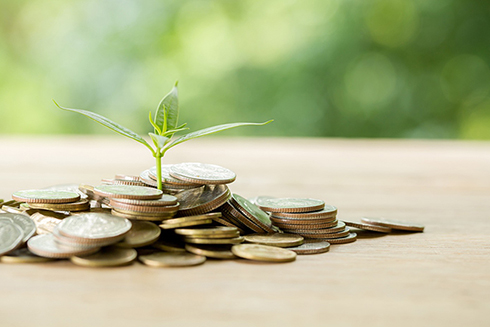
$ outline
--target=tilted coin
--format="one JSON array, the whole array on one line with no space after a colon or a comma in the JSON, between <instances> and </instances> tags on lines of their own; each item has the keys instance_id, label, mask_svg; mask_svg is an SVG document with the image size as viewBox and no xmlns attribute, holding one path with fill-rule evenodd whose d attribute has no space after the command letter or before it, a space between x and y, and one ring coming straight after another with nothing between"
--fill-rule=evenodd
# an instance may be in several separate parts
<instances>
[{"instance_id":1,"label":"tilted coin","mask_svg":"<svg viewBox=\"0 0 490 327\"><path fill-rule=\"evenodd\" d=\"M111 198L119 198L136 199L145 200L158 199L162 197L163 191L150 187L137 186L125 185L100 185L95 187L94 188L94 193L100 196Z\"/></svg>"},{"instance_id":2,"label":"tilted coin","mask_svg":"<svg viewBox=\"0 0 490 327\"><path fill-rule=\"evenodd\" d=\"M225 237L230 234L233 238L234 237L238 230L234 227L218 226L215 227L209 228L189 229L191 228L183 229L177 229L176 228L175 233L181 235L188 236L203 237L213 235L217 235Z\"/></svg>"},{"instance_id":3,"label":"tilted coin","mask_svg":"<svg viewBox=\"0 0 490 327\"><path fill-rule=\"evenodd\" d=\"M370 218L364 217L360 219L363 223L381 226L388 227L393 229L400 230L416 232L423 232L424 228L424 226L422 225L399 221L389 220L378 218Z\"/></svg>"},{"instance_id":4,"label":"tilted coin","mask_svg":"<svg viewBox=\"0 0 490 327\"><path fill-rule=\"evenodd\" d=\"M298 212L294 213L288 212L274 212L273 215L278 218L302 219L316 219L335 218L338 210L335 206L329 205L324 205L324 209L315 211L307 212Z\"/></svg>"},{"instance_id":5,"label":"tilted coin","mask_svg":"<svg viewBox=\"0 0 490 327\"><path fill-rule=\"evenodd\" d=\"M145 184L146 184L153 187L157 187L158 185L158 183L150 177L149 172L149 170L144 170L146 171L141 172L140 177L139 175L141 181Z\"/></svg>"},{"instance_id":6,"label":"tilted coin","mask_svg":"<svg viewBox=\"0 0 490 327\"><path fill-rule=\"evenodd\" d=\"M121 242L115 244L120 247L131 248L142 247L154 243L159 237L161 233L161 229L155 224L150 222L144 221L133 221L131 229Z\"/></svg>"},{"instance_id":7,"label":"tilted coin","mask_svg":"<svg viewBox=\"0 0 490 327\"><path fill-rule=\"evenodd\" d=\"M177 204L178 201L176 197L171 195L166 194L162 194L162 197L158 199L152 200L142 200L132 199L116 198L112 198L111 201L112 202L120 203L129 205L144 206L150 206L150 207L154 206L158 207L163 206L171 206Z\"/></svg>"},{"instance_id":8,"label":"tilted coin","mask_svg":"<svg viewBox=\"0 0 490 327\"><path fill-rule=\"evenodd\" d=\"M51 258L56 258L60 259L64 258L68 258L75 255L86 255L97 252L100 248L99 247L87 248L77 248L59 247L57 243L56 243L52 234L44 234L35 236L29 239L27 243L28 249L33 253L39 256Z\"/></svg>"},{"instance_id":9,"label":"tilted coin","mask_svg":"<svg viewBox=\"0 0 490 327\"><path fill-rule=\"evenodd\" d=\"M189 237L185 237L184 240L186 243L199 244L239 244L243 242L244 238L240 236L232 238L207 238Z\"/></svg>"},{"instance_id":10,"label":"tilted coin","mask_svg":"<svg viewBox=\"0 0 490 327\"><path fill-rule=\"evenodd\" d=\"M159 225L160 228L166 230L172 229L176 229L184 227L198 226L203 225L212 224L213 220L211 219L202 219L198 220L191 220L178 223L165 223L165 222Z\"/></svg>"},{"instance_id":11,"label":"tilted coin","mask_svg":"<svg viewBox=\"0 0 490 327\"><path fill-rule=\"evenodd\" d=\"M265 211L276 212L305 212L321 210L325 207L325 203L323 200L307 198L275 198L271 199L259 199L257 203L258 207Z\"/></svg>"},{"instance_id":12,"label":"tilted coin","mask_svg":"<svg viewBox=\"0 0 490 327\"><path fill-rule=\"evenodd\" d=\"M0 257L0 261L6 263L38 263L52 261L52 259L47 258L38 256L29 251L27 248L20 248L10 252L7 254Z\"/></svg>"},{"instance_id":13,"label":"tilted coin","mask_svg":"<svg viewBox=\"0 0 490 327\"><path fill-rule=\"evenodd\" d=\"M213 218L213 221L219 224L230 227L236 227L240 234L245 234L245 231L241 228L235 225L227 220L226 220L222 218Z\"/></svg>"},{"instance_id":14,"label":"tilted coin","mask_svg":"<svg viewBox=\"0 0 490 327\"><path fill-rule=\"evenodd\" d=\"M177 179L170 175L171 167L174 165L170 164L166 164L168 165L161 165L161 169L162 181L164 183L172 184L182 186L199 186L203 184L201 183L195 183ZM150 168L149 171L149 177L155 180L157 180L157 170L155 165L154 167Z\"/></svg>"},{"instance_id":15,"label":"tilted coin","mask_svg":"<svg viewBox=\"0 0 490 327\"><path fill-rule=\"evenodd\" d=\"M107 214L99 213L84 213L80 214L74 215L63 220L57 227L61 234L72 238L89 241L93 240L97 241L103 239L117 238L118 237L127 234L131 228L131 222L126 219Z\"/></svg>"},{"instance_id":16,"label":"tilted coin","mask_svg":"<svg viewBox=\"0 0 490 327\"><path fill-rule=\"evenodd\" d=\"M265 231L270 233L274 231L271 229L272 224L268 214L262 210L257 206L246 199L237 194L232 194L232 198L230 200L231 204L236 208L254 223Z\"/></svg>"},{"instance_id":17,"label":"tilted coin","mask_svg":"<svg viewBox=\"0 0 490 327\"><path fill-rule=\"evenodd\" d=\"M279 247L292 247L297 246L303 244L304 240L302 236L296 234L276 233L272 233L270 234L250 234L244 236L245 241L252 243L259 244L274 246Z\"/></svg>"},{"instance_id":18,"label":"tilted coin","mask_svg":"<svg viewBox=\"0 0 490 327\"><path fill-rule=\"evenodd\" d=\"M261 261L272 262L288 262L296 260L296 253L292 251L282 248L272 246L256 244L240 244L232 247L232 252L237 256L245 259Z\"/></svg>"},{"instance_id":19,"label":"tilted coin","mask_svg":"<svg viewBox=\"0 0 490 327\"><path fill-rule=\"evenodd\" d=\"M17 201L32 203L64 203L75 202L79 200L80 196L78 193L65 191L39 190L22 190L24 191L19 191L12 194L12 198Z\"/></svg>"},{"instance_id":20,"label":"tilted coin","mask_svg":"<svg viewBox=\"0 0 490 327\"><path fill-rule=\"evenodd\" d=\"M245 229L249 229L258 233L265 232L267 231L257 225L241 212L236 208L234 206L229 200L221 208L224 217L231 219L240 226L245 226Z\"/></svg>"},{"instance_id":21,"label":"tilted coin","mask_svg":"<svg viewBox=\"0 0 490 327\"><path fill-rule=\"evenodd\" d=\"M92 267L108 267L125 265L130 263L136 259L137 255L137 251L131 248L107 247L102 249L98 252L90 255L82 256L74 256L69 259L74 263L78 265Z\"/></svg>"},{"instance_id":22,"label":"tilted coin","mask_svg":"<svg viewBox=\"0 0 490 327\"><path fill-rule=\"evenodd\" d=\"M34 213L30 218L32 219L36 226L36 232L38 235L52 233L55 227L61 222L63 217L57 218L39 213Z\"/></svg>"},{"instance_id":23,"label":"tilted coin","mask_svg":"<svg viewBox=\"0 0 490 327\"><path fill-rule=\"evenodd\" d=\"M353 227L365 230L384 233L388 233L392 232L390 227L386 227L379 225L370 224L355 222L351 221L341 220L348 226Z\"/></svg>"},{"instance_id":24,"label":"tilted coin","mask_svg":"<svg viewBox=\"0 0 490 327\"><path fill-rule=\"evenodd\" d=\"M184 252L159 252L152 254L139 256L139 260L146 265L154 267L176 267L191 266L203 264L206 260L207 257Z\"/></svg>"},{"instance_id":25,"label":"tilted coin","mask_svg":"<svg viewBox=\"0 0 490 327\"><path fill-rule=\"evenodd\" d=\"M97 195L94 192L94 186L86 184L81 184L78 186L78 190L83 194L85 194L86 198L90 201L96 201L102 203L108 203L108 199L105 197Z\"/></svg>"},{"instance_id":26,"label":"tilted coin","mask_svg":"<svg viewBox=\"0 0 490 327\"><path fill-rule=\"evenodd\" d=\"M5 254L13 250L19 246L22 242L24 235L22 230L19 226L14 223L7 220L0 220L0 255Z\"/></svg>"},{"instance_id":27,"label":"tilted coin","mask_svg":"<svg viewBox=\"0 0 490 327\"><path fill-rule=\"evenodd\" d=\"M199 255L205 256L209 258L220 259L235 259L236 257L231 251L231 245L196 245L186 244L185 246L186 250L192 253Z\"/></svg>"},{"instance_id":28,"label":"tilted coin","mask_svg":"<svg viewBox=\"0 0 490 327\"><path fill-rule=\"evenodd\" d=\"M230 191L226 185L205 185L201 187L183 191L174 195L179 199L180 206L178 215L183 216L202 214L215 210L226 202L230 196Z\"/></svg>"},{"instance_id":29,"label":"tilted coin","mask_svg":"<svg viewBox=\"0 0 490 327\"><path fill-rule=\"evenodd\" d=\"M341 238L329 239L325 238L324 240L330 243L331 244L344 244L354 242L357 240L357 234L352 232L349 235Z\"/></svg>"},{"instance_id":30,"label":"tilted coin","mask_svg":"<svg viewBox=\"0 0 490 327\"><path fill-rule=\"evenodd\" d=\"M290 250L300 255L314 254L318 254L328 252L331 244L325 241L311 241L311 240L305 242L301 245L294 247L288 248L288 250Z\"/></svg>"},{"instance_id":31,"label":"tilted coin","mask_svg":"<svg viewBox=\"0 0 490 327\"><path fill-rule=\"evenodd\" d=\"M53 204L49 203L30 203L28 204L30 208L35 209L42 209L54 211L82 211L90 209L90 205L89 200L85 199L80 200L76 202L66 203Z\"/></svg>"},{"instance_id":32,"label":"tilted coin","mask_svg":"<svg viewBox=\"0 0 490 327\"><path fill-rule=\"evenodd\" d=\"M20 227L23 233L22 243L23 242L27 242L27 241L36 231L36 225L33 220L29 217L25 215L21 214L17 214L5 213L4 214L0 214L0 218L8 218L12 220L12 222Z\"/></svg>"},{"instance_id":33,"label":"tilted coin","mask_svg":"<svg viewBox=\"0 0 490 327\"><path fill-rule=\"evenodd\" d=\"M226 168L217 165L200 163L194 163L183 163L170 166L170 176L175 178L194 183L211 184L225 184L233 182L236 178L236 174L232 171Z\"/></svg>"}]
</instances>

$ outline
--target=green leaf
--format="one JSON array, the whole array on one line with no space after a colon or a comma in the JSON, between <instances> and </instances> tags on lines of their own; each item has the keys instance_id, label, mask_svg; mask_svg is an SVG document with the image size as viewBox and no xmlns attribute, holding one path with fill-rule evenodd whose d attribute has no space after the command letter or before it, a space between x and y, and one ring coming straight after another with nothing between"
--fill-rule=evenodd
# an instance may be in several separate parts
<instances>
[{"instance_id":1,"label":"green leaf","mask_svg":"<svg viewBox=\"0 0 490 327\"><path fill-rule=\"evenodd\" d=\"M263 123L234 123L219 125L207 128L186 134L176 139L171 143L170 143L165 147L165 151L170 148L174 146L189 140L208 135L212 134L237 127L244 126L253 126L253 125L257 126L266 125L274 120L270 120Z\"/></svg>"},{"instance_id":2,"label":"green leaf","mask_svg":"<svg viewBox=\"0 0 490 327\"><path fill-rule=\"evenodd\" d=\"M170 139L167 137L152 133L148 133L149 135L152 139L156 147L159 149L163 148Z\"/></svg>"},{"instance_id":3,"label":"green leaf","mask_svg":"<svg viewBox=\"0 0 490 327\"><path fill-rule=\"evenodd\" d=\"M157 126L153 120L151 114L151 110L149 113L149 120L152 126L153 126L156 134L157 132L160 136L162 133L162 132L158 126Z\"/></svg>"},{"instance_id":4,"label":"green leaf","mask_svg":"<svg viewBox=\"0 0 490 327\"><path fill-rule=\"evenodd\" d=\"M178 91L177 87L178 83L177 81L175 85L172 89L160 102L156 112L155 122L162 132L162 134L169 130L175 129L177 128L179 112L178 103Z\"/></svg>"},{"instance_id":5,"label":"green leaf","mask_svg":"<svg viewBox=\"0 0 490 327\"><path fill-rule=\"evenodd\" d=\"M190 128L180 128L176 129L170 130L164 133L163 132L163 136L171 137L176 133L184 130L188 130Z\"/></svg>"},{"instance_id":6,"label":"green leaf","mask_svg":"<svg viewBox=\"0 0 490 327\"><path fill-rule=\"evenodd\" d=\"M111 120L98 114L85 110L78 109L66 108L59 106L53 99L53 101L60 109L64 110L78 113L83 115L89 118L116 132L143 144L147 147L154 153L154 151L148 143L139 135L127 128L114 122Z\"/></svg>"}]
</instances>

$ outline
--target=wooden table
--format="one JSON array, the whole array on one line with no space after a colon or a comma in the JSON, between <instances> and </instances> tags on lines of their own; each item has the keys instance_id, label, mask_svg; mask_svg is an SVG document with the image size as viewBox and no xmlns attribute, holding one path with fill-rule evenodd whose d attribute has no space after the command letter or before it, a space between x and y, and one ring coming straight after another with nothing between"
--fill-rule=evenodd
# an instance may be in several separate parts
<instances>
[{"instance_id":1,"label":"wooden table","mask_svg":"<svg viewBox=\"0 0 490 327\"><path fill-rule=\"evenodd\" d=\"M358 219L363 216L383 217L420 223L427 227L424 233L381 235L363 232L356 243L333 246L328 254L300 256L295 262L284 264L262 264L244 260L228 261L210 261L199 267L172 269L150 268L137 263L127 267L104 269L94 269L75 266L68 261L29 265L0 264L0 326L132 326L324 326L488 326L490 303L490 142L309 139L275 139L209 138L190 142L168 152L165 162L199 161L218 164L234 170L239 175L231 190L246 197L261 195L320 198L339 208L339 218ZM135 174L155 164L147 150L137 143L119 137L60 137L1 138L0 193L5 198L18 189L38 188L63 183L96 183L117 173Z\"/></svg>"}]
</instances>

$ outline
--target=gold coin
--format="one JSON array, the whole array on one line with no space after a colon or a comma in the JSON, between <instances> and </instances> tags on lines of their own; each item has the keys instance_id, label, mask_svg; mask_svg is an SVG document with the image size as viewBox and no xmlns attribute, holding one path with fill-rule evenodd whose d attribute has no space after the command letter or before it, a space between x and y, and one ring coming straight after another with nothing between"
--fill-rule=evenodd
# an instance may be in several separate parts
<instances>
[{"instance_id":1,"label":"gold coin","mask_svg":"<svg viewBox=\"0 0 490 327\"><path fill-rule=\"evenodd\" d=\"M390 227L386 227L379 225L377 225L362 223L350 221L342 220L347 226L353 227L365 230L384 233L388 233L392 232Z\"/></svg>"},{"instance_id":2,"label":"gold coin","mask_svg":"<svg viewBox=\"0 0 490 327\"><path fill-rule=\"evenodd\" d=\"M318 254L328 252L331 244L325 241L313 241L309 240L307 241L306 241L301 245L294 247L288 248L288 250L290 250L300 255L314 254Z\"/></svg>"},{"instance_id":3,"label":"gold coin","mask_svg":"<svg viewBox=\"0 0 490 327\"><path fill-rule=\"evenodd\" d=\"M414 224L406 222L389 220L378 218L370 218L364 217L360 219L363 223L387 227L398 230L410 231L415 232L423 232L424 228L424 226L422 225Z\"/></svg>"},{"instance_id":4,"label":"gold coin","mask_svg":"<svg viewBox=\"0 0 490 327\"><path fill-rule=\"evenodd\" d=\"M189 216L177 218L169 219L164 221L164 224L177 224L192 221L202 220L206 220L218 218L222 216L220 212L211 212L213 213L208 213L200 215Z\"/></svg>"},{"instance_id":5,"label":"gold coin","mask_svg":"<svg viewBox=\"0 0 490 327\"><path fill-rule=\"evenodd\" d=\"M238 231L236 227L217 226L215 227L209 228L189 229L191 228L185 229L176 229L175 232L177 234L187 236L201 237L212 236L220 236L227 237L227 235L234 237Z\"/></svg>"},{"instance_id":6,"label":"gold coin","mask_svg":"<svg viewBox=\"0 0 490 327\"><path fill-rule=\"evenodd\" d=\"M307 212L297 212L293 213L285 212L274 212L273 215L278 218L301 219L311 219L309 220L322 219L335 218L337 214L337 207L330 205L325 205L324 209L315 211Z\"/></svg>"},{"instance_id":7,"label":"gold coin","mask_svg":"<svg viewBox=\"0 0 490 327\"><path fill-rule=\"evenodd\" d=\"M219 246L215 245L196 245L186 244L185 249L190 252L195 254L205 256L209 258L220 259L235 259L236 257L231 251L231 245L223 245Z\"/></svg>"},{"instance_id":8,"label":"gold coin","mask_svg":"<svg viewBox=\"0 0 490 327\"><path fill-rule=\"evenodd\" d=\"M126 204L118 202L111 200L109 205L114 209L118 210L122 212L127 212L142 213L147 215L151 215L155 214L156 215L162 213L176 213L179 208L179 204L172 205L168 206L148 206L134 205Z\"/></svg>"},{"instance_id":9,"label":"gold coin","mask_svg":"<svg viewBox=\"0 0 490 327\"><path fill-rule=\"evenodd\" d=\"M263 210L271 212L296 213L308 212L322 210L326 204L323 200L307 198L262 198L257 200L257 206Z\"/></svg>"},{"instance_id":10,"label":"gold coin","mask_svg":"<svg viewBox=\"0 0 490 327\"><path fill-rule=\"evenodd\" d=\"M17 201L23 202L34 203L66 203L75 202L80 199L80 195L77 193L65 191L47 190L22 190L12 194L12 198Z\"/></svg>"},{"instance_id":11,"label":"gold coin","mask_svg":"<svg viewBox=\"0 0 490 327\"><path fill-rule=\"evenodd\" d=\"M185 237L184 240L186 243L199 244L239 244L243 242L244 238L240 236L232 238L201 238L189 237Z\"/></svg>"},{"instance_id":12,"label":"gold coin","mask_svg":"<svg viewBox=\"0 0 490 327\"><path fill-rule=\"evenodd\" d=\"M252 243L280 247L292 247L297 246L303 244L304 240L302 236L295 234L276 233L272 234L250 234L244 236L245 241Z\"/></svg>"},{"instance_id":13,"label":"gold coin","mask_svg":"<svg viewBox=\"0 0 490 327\"><path fill-rule=\"evenodd\" d=\"M6 263L38 263L52 261L52 259L47 258L38 256L29 251L27 248L20 248L0 257L0 261Z\"/></svg>"},{"instance_id":14,"label":"gold coin","mask_svg":"<svg viewBox=\"0 0 490 327\"><path fill-rule=\"evenodd\" d=\"M96 252L100 249L99 247L87 248L79 248L59 247L54 238L53 234L44 234L35 236L29 239L27 243L28 249L33 253L39 256L50 258L54 258L58 259L67 258L77 255L86 255L91 254Z\"/></svg>"},{"instance_id":15,"label":"gold coin","mask_svg":"<svg viewBox=\"0 0 490 327\"><path fill-rule=\"evenodd\" d=\"M357 234L352 232L347 236L341 238L329 239L325 238L324 240L330 243L331 244L342 244L354 242L357 240Z\"/></svg>"},{"instance_id":16,"label":"gold coin","mask_svg":"<svg viewBox=\"0 0 490 327\"><path fill-rule=\"evenodd\" d=\"M200 220L191 220L179 223L164 223L158 226L160 227L160 228L165 230L182 228L183 227L197 226L202 225L210 224L214 221L211 219L202 219Z\"/></svg>"},{"instance_id":17,"label":"gold coin","mask_svg":"<svg viewBox=\"0 0 490 327\"><path fill-rule=\"evenodd\" d=\"M338 222L337 220L332 221L327 223L315 224L298 224L280 223L275 221L277 220L273 220L273 224L278 227L281 228L297 230L297 229L302 230L318 229L329 228L336 226Z\"/></svg>"},{"instance_id":18,"label":"gold coin","mask_svg":"<svg viewBox=\"0 0 490 327\"><path fill-rule=\"evenodd\" d=\"M161 239L151 245L154 248L168 252L185 252L185 243L181 243L178 241L165 239Z\"/></svg>"},{"instance_id":19,"label":"gold coin","mask_svg":"<svg viewBox=\"0 0 490 327\"><path fill-rule=\"evenodd\" d=\"M272 223L269 217L269 215L257 206L246 199L237 194L233 194L229 202L239 211L255 224L265 231L269 233L275 232L272 229Z\"/></svg>"},{"instance_id":20,"label":"gold coin","mask_svg":"<svg viewBox=\"0 0 490 327\"><path fill-rule=\"evenodd\" d=\"M159 252L152 254L139 256L139 260L146 265L154 267L176 267L191 266L203 264L206 260L206 256L197 255L189 253L183 252Z\"/></svg>"},{"instance_id":21,"label":"gold coin","mask_svg":"<svg viewBox=\"0 0 490 327\"><path fill-rule=\"evenodd\" d=\"M143 247L144 246L149 245L157 241L161 233L161 229L155 224L150 222L144 221L133 221L131 229L121 242L115 244L120 247L129 248Z\"/></svg>"},{"instance_id":22,"label":"gold coin","mask_svg":"<svg viewBox=\"0 0 490 327\"><path fill-rule=\"evenodd\" d=\"M133 214L124 213L114 209L112 209L111 212L112 215L133 220L140 220L151 221L160 222L163 220L173 217L173 215L169 215L169 216L165 215L157 216L150 216L138 213L131 213Z\"/></svg>"},{"instance_id":23,"label":"gold coin","mask_svg":"<svg viewBox=\"0 0 490 327\"><path fill-rule=\"evenodd\" d=\"M331 239L340 238L348 236L350 232L349 228L345 228L345 230L332 233L317 233L309 234L298 232L297 234L301 235L306 239Z\"/></svg>"},{"instance_id":24,"label":"gold coin","mask_svg":"<svg viewBox=\"0 0 490 327\"><path fill-rule=\"evenodd\" d=\"M100 185L95 187L94 188L94 193L98 195L103 197L114 198L119 198L134 199L145 200L158 199L162 197L163 191L150 187L137 186L125 185Z\"/></svg>"},{"instance_id":25,"label":"gold coin","mask_svg":"<svg viewBox=\"0 0 490 327\"><path fill-rule=\"evenodd\" d=\"M36 226L36 233L39 235L45 234L52 233L57 224L58 224L63 220L59 218L56 218L44 215L40 213L35 213L29 217L33 220Z\"/></svg>"},{"instance_id":26,"label":"gold coin","mask_svg":"<svg viewBox=\"0 0 490 327\"><path fill-rule=\"evenodd\" d=\"M162 212L156 212L158 213L152 212L141 212L117 208L113 208L114 211L125 214L137 216L154 217L162 217L162 219L167 219L171 218L175 215L176 211Z\"/></svg>"},{"instance_id":27,"label":"gold coin","mask_svg":"<svg viewBox=\"0 0 490 327\"><path fill-rule=\"evenodd\" d=\"M256 244L241 244L232 246L232 252L237 256L245 259L261 261L272 262L288 262L296 260L296 253L292 251L282 248L272 246Z\"/></svg>"},{"instance_id":28,"label":"gold coin","mask_svg":"<svg viewBox=\"0 0 490 327\"><path fill-rule=\"evenodd\" d=\"M105 247L98 252L94 254L83 256L74 256L69 259L74 263L78 265L92 267L109 267L125 265L130 263L137 258L137 251L131 248Z\"/></svg>"},{"instance_id":29,"label":"gold coin","mask_svg":"<svg viewBox=\"0 0 490 327\"><path fill-rule=\"evenodd\" d=\"M53 211L82 211L90 209L90 205L88 200L86 199L82 199L78 201L70 203L50 204L52 203L30 203L28 204L30 208L35 209L41 209Z\"/></svg>"},{"instance_id":30,"label":"gold coin","mask_svg":"<svg viewBox=\"0 0 490 327\"><path fill-rule=\"evenodd\" d=\"M222 225L230 227L236 227L238 230L240 234L245 234L245 231L241 228L226 220L222 218L213 218L213 221Z\"/></svg>"},{"instance_id":31,"label":"gold coin","mask_svg":"<svg viewBox=\"0 0 490 327\"><path fill-rule=\"evenodd\" d=\"M319 229L310 230L306 229L297 229L281 228L285 231L292 232L298 234L329 234L344 231L346 226L342 221L338 221L336 225L332 227Z\"/></svg>"}]
</instances>

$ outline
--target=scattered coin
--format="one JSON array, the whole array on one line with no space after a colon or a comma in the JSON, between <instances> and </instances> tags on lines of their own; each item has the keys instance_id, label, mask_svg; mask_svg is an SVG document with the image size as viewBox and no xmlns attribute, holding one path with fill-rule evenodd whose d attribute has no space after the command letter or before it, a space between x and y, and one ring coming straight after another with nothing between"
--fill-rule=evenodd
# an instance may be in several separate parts
<instances>
[{"instance_id":1,"label":"scattered coin","mask_svg":"<svg viewBox=\"0 0 490 327\"><path fill-rule=\"evenodd\" d=\"M124 185L100 185L95 187L94 188L94 193L99 196L111 198L121 198L132 199L147 200L158 199L162 197L163 192L157 189L149 187L138 186Z\"/></svg>"},{"instance_id":2,"label":"scattered coin","mask_svg":"<svg viewBox=\"0 0 490 327\"><path fill-rule=\"evenodd\" d=\"M30 203L67 203L79 201L80 197L79 193L64 191L40 190L22 190L24 191L19 191L12 194L12 198L17 201L25 202Z\"/></svg>"},{"instance_id":3,"label":"scattered coin","mask_svg":"<svg viewBox=\"0 0 490 327\"><path fill-rule=\"evenodd\" d=\"M245 241L252 243L259 244L274 246L279 247L292 247L302 245L305 239L301 236L296 234L274 233L272 234L250 234L244 236Z\"/></svg>"},{"instance_id":4,"label":"scattered coin","mask_svg":"<svg viewBox=\"0 0 490 327\"><path fill-rule=\"evenodd\" d=\"M249 230L253 231L257 233L266 232L266 231L257 225L246 216L233 206L233 204L229 201L222 205L221 210L224 217L234 224L245 230Z\"/></svg>"},{"instance_id":5,"label":"scattered coin","mask_svg":"<svg viewBox=\"0 0 490 327\"><path fill-rule=\"evenodd\" d=\"M231 251L231 245L196 245L186 244L185 249L190 252L195 254L204 256L209 258L220 259L235 259L236 257Z\"/></svg>"},{"instance_id":6,"label":"scattered coin","mask_svg":"<svg viewBox=\"0 0 490 327\"><path fill-rule=\"evenodd\" d=\"M415 232L423 232L424 228L424 226L422 225L414 224L406 222L387 220L378 218L370 218L364 217L360 219L363 223L387 227L398 230L410 231Z\"/></svg>"},{"instance_id":7,"label":"scattered coin","mask_svg":"<svg viewBox=\"0 0 490 327\"><path fill-rule=\"evenodd\" d=\"M22 242L24 234L21 228L13 222L6 220L0 220L0 255L5 254L13 250L19 246Z\"/></svg>"},{"instance_id":8,"label":"scattered coin","mask_svg":"<svg viewBox=\"0 0 490 327\"><path fill-rule=\"evenodd\" d=\"M167 239L161 239L151 245L154 248L168 252L185 252L185 243Z\"/></svg>"},{"instance_id":9,"label":"scattered coin","mask_svg":"<svg viewBox=\"0 0 490 327\"><path fill-rule=\"evenodd\" d=\"M150 222L144 221L133 221L132 224L131 230L127 233L122 241L116 244L117 246L127 248L134 248L146 246L151 244L158 240L161 233L161 229L155 224Z\"/></svg>"},{"instance_id":10,"label":"scattered coin","mask_svg":"<svg viewBox=\"0 0 490 327\"><path fill-rule=\"evenodd\" d=\"M54 258L58 259L67 258L77 255L86 255L91 254L97 252L100 248L96 247L90 248L79 248L59 247L57 243L56 243L52 234L44 234L35 236L29 239L27 243L28 249L33 253L39 256L50 258Z\"/></svg>"},{"instance_id":11,"label":"scattered coin","mask_svg":"<svg viewBox=\"0 0 490 327\"><path fill-rule=\"evenodd\" d=\"M288 262L296 260L296 253L292 251L282 248L272 246L256 244L240 244L238 245L234 245L231 250L237 256L245 259L261 261L274 262Z\"/></svg>"},{"instance_id":12,"label":"scattered coin","mask_svg":"<svg viewBox=\"0 0 490 327\"><path fill-rule=\"evenodd\" d=\"M36 226L33 220L29 217L25 215L21 214L3 213L5 214L0 214L0 219L3 218L7 218L9 219L15 224L21 228L23 234L22 241L24 243L32 236L33 236L36 231Z\"/></svg>"},{"instance_id":13,"label":"scattered coin","mask_svg":"<svg viewBox=\"0 0 490 327\"><path fill-rule=\"evenodd\" d=\"M318 254L328 252L331 244L325 241L313 241L309 240L298 246L288 248L288 250L290 250L300 255L314 254Z\"/></svg>"},{"instance_id":14,"label":"scattered coin","mask_svg":"<svg viewBox=\"0 0 490 327\"><path fill-rule=\"evenodd\" d=\"M341 220L348 226L353 227L365 230L384 233L388 233L392 232L390 227L386 227L379 225L370 224L355 222L351 221Z\"/></svg>"},{"instance_id":15,"label":"scattered coin","mask_svg":"<svg viewBox=\"0 0 490 327\"><path fill-rule=\"evenodd\" d=\"M146 265L154 267L174 267L193 266L202 264L206 261L206 257L204 256L183 252L159 252L152 254L139 256L139 260Z\"/></svg>"},{"instance_id":16,"label":"scattered coin","mask_svg":"<svg viewBox=\"0 0 490 327\"><path fill-rule=\"evenodd\" d=\"M233 182L236 178L236 174L229 169L216 165L200 163L192 163L183 163L170 166L170 176L182 180L193 183L202 184L227 184Z\"/></svg>"},{"instance_id":17,"label":"scattered coin","mask_svg":"<svg viewBox=\"0 0 490 327\"><path fill-rule=\"evenodd\" d=\"M307 198L273 198L271 199L257 199L257 206L261 208L262 210L272 212L298 213L315 211L323 209L326 203L322 200Z\"/></svg>"},{"instance_id":18,"label":"scattered coin","mask_svg":"<svg viewBox=\"0 0 490 327\"><path fill-rule=\"evenodd\" d=\"M352 232L347 236L339 238L334 238L330 239L328 238L322 239L325 241L326 241L331 244L342 244L354 242L357 240L357 234Z\"/></svg>"},{"instance_id":19,"label":"scattered coin","mask_svg":"<svg viewBox=\"0 0 490 327\"><path fill-rule=\"evenodd\" d=\"M189 216L171 219L166 220L162 223L167 224L177 224L192 221L204 220L220 218L223 215L219 212L212 212L210 213L209 213L198 215Z\"/></svg>"},{"instance_id":20,"label":"scattered coin","mask_svg":"<svg viewBox=\"0 0 490 327\"><path fill-rule=\"evenodd\" d=\"M38 263L52 261L52 259L47 258L38 256L29 251L27 248L20 248L10 252L7 254L0 257L0 261L6 263Z\"/></svg>"},{"instance_id":21,"label":"scattered coin","mask_svg":"<svg viewBox=\"0 0 490 327\"><path fill-rule=\"evenodd\" d=\"M78 265L92 267L109 267L125 265L130 263L137 258L137 251L131 248L109 247L105 247L96 253L84 256L74 256L70 258L73 263Z\"/></svg>"},{"instance_id":22,"label":"scattered coin","mask_svg":"<svg viewBox=\"0 0 490 327\"><path fill-rule=\"evenodd\" d=\"M272 224L268 214L262 210L257 206L246 199L237 194L232 194L230 201L230 203L256 225L265 231L270 233L274 232L272 229Z\"/></svg>"}]
</instances>

